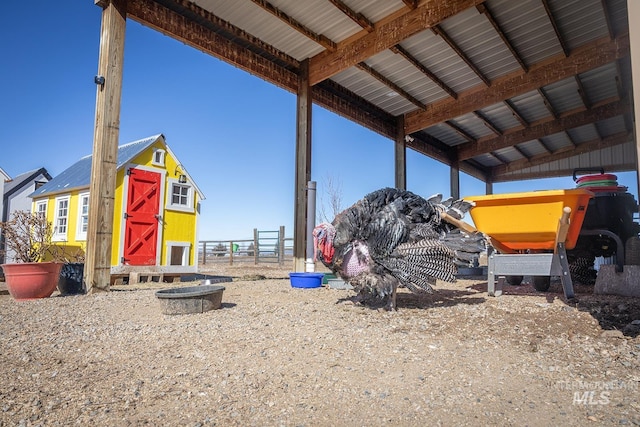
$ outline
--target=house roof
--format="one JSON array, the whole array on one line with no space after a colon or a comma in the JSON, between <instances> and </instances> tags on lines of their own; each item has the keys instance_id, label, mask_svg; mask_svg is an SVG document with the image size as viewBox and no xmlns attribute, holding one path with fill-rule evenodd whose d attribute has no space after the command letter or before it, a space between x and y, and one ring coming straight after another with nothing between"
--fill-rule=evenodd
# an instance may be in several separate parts
<instances>
[{"instance_id":1,"label":"house roof","mask_svg":"<svg viewBox=\"0 0 640 427\"><path fill-rule=\"evenodd\" d=\"M393 140L404 133L408 148L460 169L478 178L496 182L569 174L574 167L603 167L609 171L635 170L628 12L626 0L472 0L344 0L340 1L288 0L261 1L255 0L128 0L127 17L296 94L301 80L311 85L313 102Z\"/></svg>"},{"instance_id":2,"label":"house roof","mask_svg":"<svg viewBox=\"0 0 640 427\"><path fill-rule=\"evenodd\" d=\"M48 182L32 193L30 197L34 198L49 194L55 194L89 187L91 177L92 155L88 155L82 158ZM176 157L166 144L164 135L158 134L118 146L116 167L118 171L146 149L158 141L161 141L171 156L179 163ZM184 172L189 178L195 189L199 193L201 200L205 197L183 167Z\"/></svg>"},{"instance_id":3,"label":"house roof","mask_svg":"<svg viewBox=\"0 0 640 427\"><path fill-rule=\"evenodd\" d=\"M44 167L41 168L25 172L17 176L9 181L5 182L4 187L4 197L6 198L17 191L18 191L26 185L28 185L39 176L42 175L48 180L52 180L52 177Z\"/></svg>"}]
</instances>

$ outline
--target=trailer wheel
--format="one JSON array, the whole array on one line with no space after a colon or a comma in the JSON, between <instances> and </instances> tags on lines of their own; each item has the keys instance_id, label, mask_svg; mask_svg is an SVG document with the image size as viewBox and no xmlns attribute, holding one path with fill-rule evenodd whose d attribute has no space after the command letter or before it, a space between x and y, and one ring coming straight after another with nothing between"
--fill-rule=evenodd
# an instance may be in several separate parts
<instances>
[{"instance_id":1,"label":"trailer wheel","mask_svg":"<svg viewBox=\"0 0 640 427\"><path fill-rule=\"evenodd\" d=\"M513 286L517 286L521 284L523 280L523 276L506 276L506 280L508 284Z\"/></svg>"},{"instance_id":2,"label":"trailer wheel","mask_svg":"<svg viewBox=\"0 0 640 427\"><path fill-rule=\"evenodd\" d=\"M548 291L550 287L551 278L548 276L537 276L533 277L533 283L534 287L537 291L544 292Z\"/></svg>"}]
</instances>

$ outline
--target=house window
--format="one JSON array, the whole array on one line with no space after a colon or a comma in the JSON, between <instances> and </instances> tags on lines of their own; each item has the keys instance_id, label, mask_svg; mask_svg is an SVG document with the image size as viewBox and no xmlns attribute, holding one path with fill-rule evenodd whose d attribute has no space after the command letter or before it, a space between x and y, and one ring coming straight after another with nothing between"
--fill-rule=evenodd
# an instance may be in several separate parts
<instances>
[{"instance_id":1,"label":"house window","mask_svg":"<svg viewBox=\"0 0 640 427\"><path fill-rule=\"evenodd\" d=\"M164 166L165 164L165 150L161 149L154 150L152 164L156 166Z\"/></svg>"},{"instance_id":2,"label":"house window","mask_svg":"<svg viewBox=\"0 0 640 427\"><path fill-rule=\"evenodd\" d=\"M193 187L188 184L180 183L176 180L170 178L170 190L168 194L167 209L193 212Z\"/></svg>"},{"instance_id":3,"label":"house window","mask_svg":"<svg viewBox=\"0 0 640 427\"><path fill-rule=\"evenodd\" d=\"M55 205L56 207L54 217L54 229L53 240L58 241L67 241L67 234L69 215L69 196L63 196L55 199Z\"/></svg>"},{"instance_id":4,"label":"house window","mask_svg":"<svg viewBox=\"0 0 640 427\"><path fill-rule=\"evenodd\" d=\"M78 204L78 224L76 236L76 240L86 240L87 236L88 226L89 195L90 193L83 193L79 195Z\"/></svg>"},{"instance_id":5,"label":"house window","mask_svg":"<svg viewBox=\"0 0 640 427\"><path fill-rule=\"evenodd\" d=\"M35 207L35 214L42 218L46 218L47 210L47 202L48 201L45 200L41 201L37 201Z\"/></svg>"}]
</instances>

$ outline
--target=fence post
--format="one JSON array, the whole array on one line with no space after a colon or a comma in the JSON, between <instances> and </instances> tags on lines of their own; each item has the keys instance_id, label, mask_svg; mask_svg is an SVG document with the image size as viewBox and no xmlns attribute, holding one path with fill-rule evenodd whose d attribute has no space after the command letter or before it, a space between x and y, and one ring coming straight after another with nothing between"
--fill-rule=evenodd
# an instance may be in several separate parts
<instances>
[{"instance_id":1,"label":"fence post","mask_svg":"<svg viewBox=\"0 0 640 427\"><path fill-rule=\"evenodd\" d=\"M279 265L282 266L284 263L284 245L285 239L284 241L285 231L285 226L280 226L279 232L278 245L279 245L278 260Z\"/></svg>"},{"instance_id":2,"label":"fence post","mask_svg":"<svg viewBox=\"0 0 640 427\"><path fill-rule=\"evenodd\" d=\"M259 250L258 244L259 244L258 232L257 228L254 228L254 264L256 265L258 264Z\"/></svg>"},{"instance_id":3,"label":"fence post","mask_svg":"<svg viewBox=\"0 0 640 427\"><path fill-rule=\"evenodd\" d=\"M206 241L204 241L202 242L203 246L203 254L202 263L203 265L206 264L206 254L207 248Z\"/></svg>"},{"instance_id":4,"label":"fence post","mask_svg":"<svg viewBox=\"0 0 640 427\"><path fill-rule=\"evenodd\" d=\"M230 262L230 265L233 265L233 241L230 241L229 244L229 250L230 254L229 258Z\"/></svg>"}]
</instances>

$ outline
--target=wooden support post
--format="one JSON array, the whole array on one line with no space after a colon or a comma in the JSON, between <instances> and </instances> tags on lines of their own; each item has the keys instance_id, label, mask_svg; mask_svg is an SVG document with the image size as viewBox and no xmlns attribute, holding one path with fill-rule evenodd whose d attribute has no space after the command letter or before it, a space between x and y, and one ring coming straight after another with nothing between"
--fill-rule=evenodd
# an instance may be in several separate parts
<instances>
[{"instance_id":1,"label":"wooden support post","mask_svg":"<svg viewBox=\"0 0 640 427\"><path fill-rule=\"evenodd\" d=\"M86 259L84 273L85 284L88 294L100 290L109 291L110 279L114 207L116 184L117 151L119 134L119 120L122 83L127 0L102 0L100 4L103 5L98 73L96 80L97 92L93 151L90 190L90 200L88 226Z\"/></svg>"},{"instance_id":2,"label":"wooden support post","mask_svg":"<svg viewBox=\"0 0 640 427\"><path fill-rule=\"evenodd\" d=\"M397 129L395 145L395 187L399 189L406 190L406 144L404 126L404 114L397 117Z\"/></svg>"},{"instance_id":3,"label":"wooden support post","mask_svg":"<svg viewBox=\"0 0 640 427\"><path fill-rule=\"evenodd\" d=\"M309 82L309 59L301 61L298 83L297 106L296 158L295 172L294 217L294 272L305 272L306 244L307 198L307 184L311 179L311 123L312 107L311 88Z\"/></svg>"},{"instance_id":4,"label":"wooden support post","mask_svg":"<svg viewBox=\"0 0 640 427\"><path fill-rule=\"evenodd\" d=\"M234 253L233 249L234 249L233 245L233 241L230 241L229 244L229 264L232 265L233 265L233 259Z\"/></svg>"}]
</instances>

